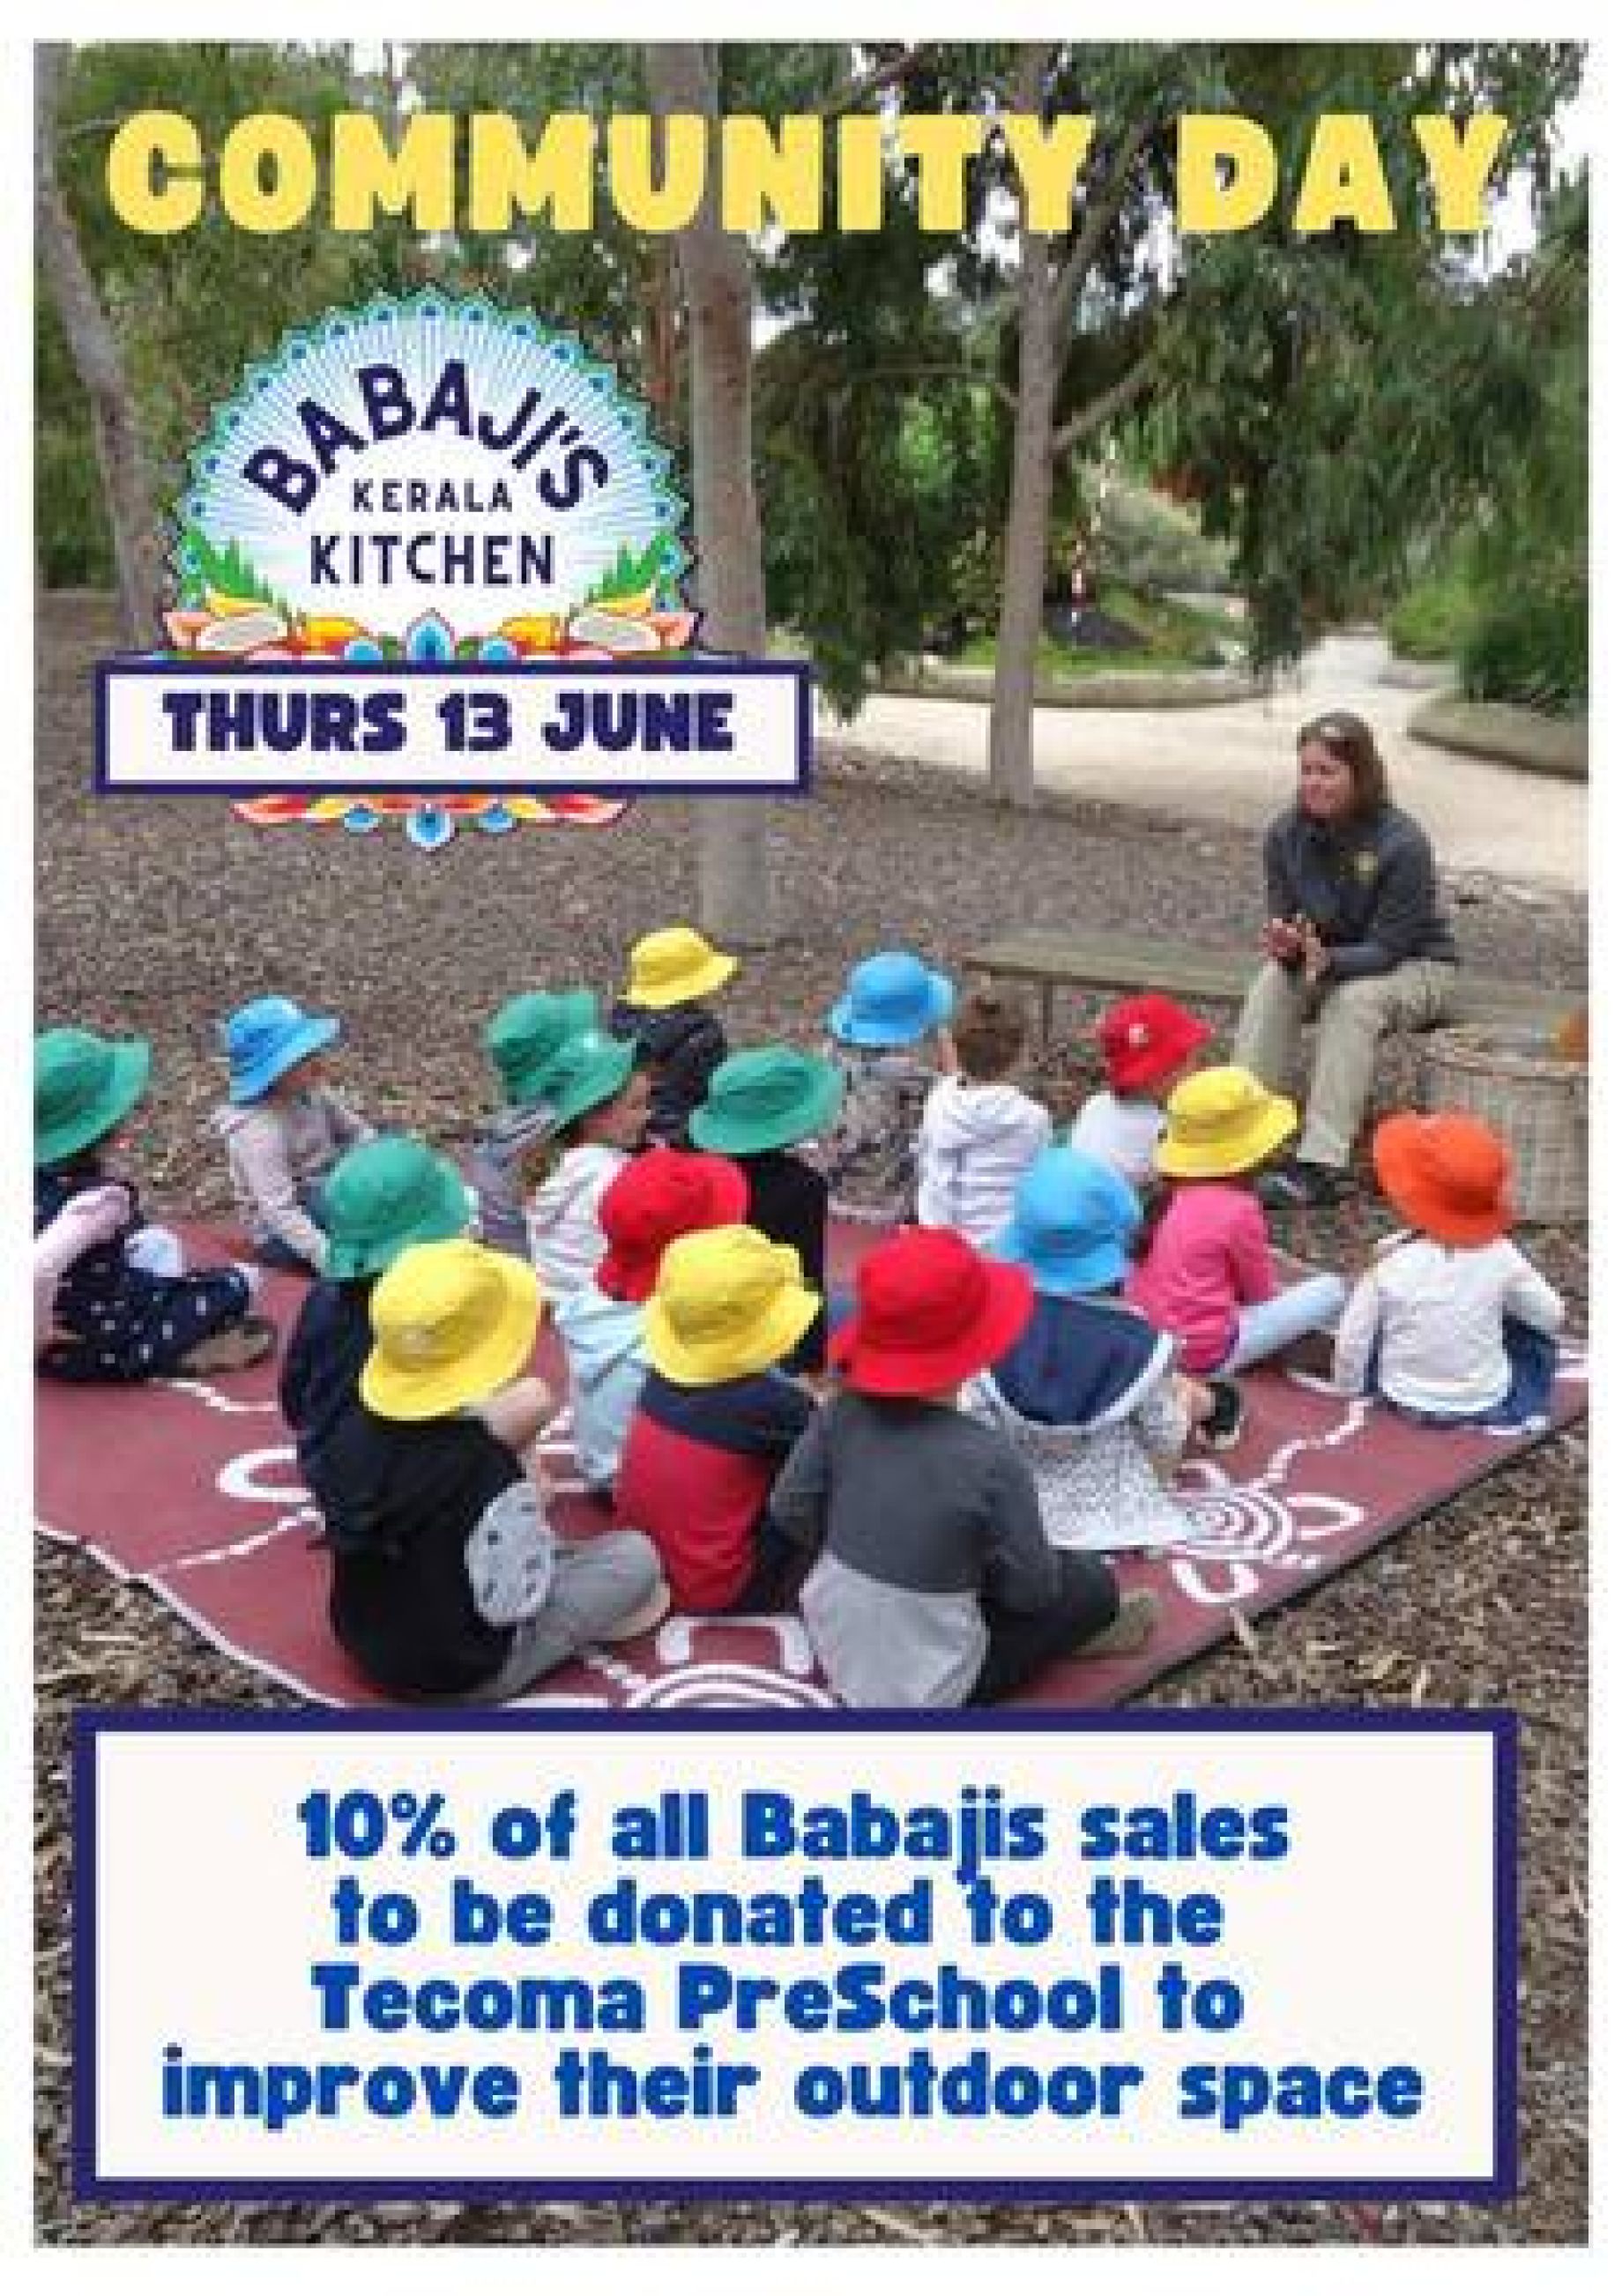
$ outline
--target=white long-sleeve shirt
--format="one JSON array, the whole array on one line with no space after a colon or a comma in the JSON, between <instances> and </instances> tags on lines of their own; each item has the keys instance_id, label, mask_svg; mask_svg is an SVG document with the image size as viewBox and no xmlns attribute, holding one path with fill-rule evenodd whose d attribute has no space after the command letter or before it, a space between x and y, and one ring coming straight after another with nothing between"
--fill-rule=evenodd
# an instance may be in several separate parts
<instances>
[{"instance_id":1,"label":"white long-sleeve shirt","mask_svg":"<svg viewBox=\"0 0 1622 2296\"><path fill-rule=\"evenodd\" d=\"M1069 1146L1116 1170L1133 1188L1143 1193L1156 1178L1155 1152L1166 1128L1165 1110L1153 1100L1118 1095L1103 1090L1090 1096L1071 1126Z\"/></svg>"},{"instance_id":2,"label":"white long-sleeve shirt","mask_svg":"<svg viewBox=\"0 0 1622 2296\"><path fill-rule=\"evenodd\" d=\"M1052 1122L1047 1111L1015 1086L1005 1082L979 1083L951 1074L933 1086L924 1105L918 1143L918 1218L922 1225L954 1227L979 1249L986 1249L1009 1223L1017 1185L1028 1164L1052 1140Z\"/></svg>"},{"instance_id":3,"label":"white long-sleeve shirt","mask_svg":"<svg viewBox=\"0 0 1622 2296\"><path fill-rule=\"evenodd\" d=\"M549 1175L529 1196L525 1215L530 1257L549 1301L565 1297L592 1279L607 1247L597 1211L602 1196L628 1158L625 1152L603 1143L581 1141L567 1149Z\"/></svg>"},{"instance_id":4,"label":"white long-sleeve shirt","mask_svg":"<svg viewBox=\"0 0 1622 2296\"><path fill-rule=\"evenodd\" d=\"M1377 1341L1379 1390L1391 1402L1414 1411L1461 1416L1490 1410L1506 1397L1511 1381L1503 1328L1508 1315L1552 1335L1564 1321L1561 1298L1507 1236L1479 1247L1446 1246L1425 1235L1396 1238L1356 1283L1338 1325L1333 1382L1343 1392L1362 1392Z\"/></svg>"}]
</instances>

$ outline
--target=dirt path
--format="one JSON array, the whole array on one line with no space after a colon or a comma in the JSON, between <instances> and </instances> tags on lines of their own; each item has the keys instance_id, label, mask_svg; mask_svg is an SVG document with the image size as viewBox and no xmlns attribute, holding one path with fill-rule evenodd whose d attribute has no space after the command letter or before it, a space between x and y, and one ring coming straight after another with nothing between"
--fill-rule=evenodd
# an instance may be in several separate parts
<instances>
[{"instance_id":1,"label":"dirt path","mask_svg":"<svg viewBox=\"0 0 1622 2296\"><path fill-rule=\"evenodd\" d=\"M1237 827L1260 826L1285 802L1290 785L1294 731L1312 711L1339 706L1363 715L1377 733L1397 797L1429 831L1442 866L1450 874L1476 871L1580 891L1587 883L1585 787L1411 742L1404 730L1418 697L1413 688L1380 682L1389 650L1379 636L1347 635L1330 637L1308 654L1299 676L1266 700L1193 709L1145 710L1037 709L1036 749L1038 780L1053 790ZM977 777L984 775L987 709L984 704L877 697L838 736L851 753L905 758L934 769Z\"/></svg>"}]
</instances>

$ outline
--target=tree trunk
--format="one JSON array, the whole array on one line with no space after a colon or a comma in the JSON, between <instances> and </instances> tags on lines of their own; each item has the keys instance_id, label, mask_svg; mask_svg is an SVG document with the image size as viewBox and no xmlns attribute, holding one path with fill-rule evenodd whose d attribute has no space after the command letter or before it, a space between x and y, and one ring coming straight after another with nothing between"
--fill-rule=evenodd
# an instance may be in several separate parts
<instances>
[{"instance_id":1,"label":"tree trunk","mask_svg":"<svg viewBox=\"0 0 1622 2296\"><path fill-rule=\"evenodd\" d=\"M673 435L679 411L679 363L680 345L675 262L667 237L660 236L649 241L641 282L642 389L656 436L664 443Z\"/></svg>"},{"instance_id":2,"label":"tree trunk","mask_svg":"<svg viewBox=\"0 0 1622 2296\"><path fill-rule=\"evenodd\" d=\"M1019 386L1014 422L995 678L988 733L988 765L992 792L1005 802L1028 807L1035 804L1034 709L1053 467L1053 432L1059 365L1045 239L1023 231L1020 254Z\"/></svg>"},{"instance_id":3,"label":"tree trunk","mask_svg":"<svg viewBox=\"0 0 1622 2296\"><path fill-rule=\"evenodd\" d=\"M718 226L713 138L706 196L693 222L676 235L686 307L694 521L703 642L717 652L764 654L766 633L761 539L751 461L753 284L747 245ZM764 947L775 937L777 925L766 846L767 805L760 800L707 800L700 804L700 923L722 942ZM659 118L684 113L718 119L718 69L714 49L694 44L659 44L644 49L651 108Z\"/></svg>"},{"instance_id":4,"label":"tree trunk","mask_svg":"<svg viewBox=\"0 0 1622 2296\"><path fill-rule=\"evenodd\" d=\"M39 255L75 366L90 402L94 440L113 541L120 607L126 636L132 645L149 646L159 634L163 595L163 557L137 416L116 340L86 263L56 172L56 132L61 83L68 51L58 44L42 44L36 51L36 219Z\"/></svg>"}]
</instances>

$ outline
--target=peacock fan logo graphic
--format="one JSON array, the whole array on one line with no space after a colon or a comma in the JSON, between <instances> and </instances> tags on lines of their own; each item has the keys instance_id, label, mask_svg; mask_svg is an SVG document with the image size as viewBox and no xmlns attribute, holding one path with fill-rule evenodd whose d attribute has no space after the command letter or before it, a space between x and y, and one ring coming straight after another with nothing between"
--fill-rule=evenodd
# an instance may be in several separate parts
<instances>
[{"instance_id":1,"label":"peacock fan logo graphic","mask_svg":"<svg viewBox=\"0 0 1622 2296\"><path fill-rule=\"evenodd\" d=\"M525 314L428 294L332 313L250 369L193 455L172 555L176 594L161 652L102 662L97 675L97 788L112 792L228 795L257 824L334 823L358 832L397 820L422 850L438 850L463 826L500 833L524 823L603 824L638 794L783 793L806 788L810 751L811 684L806 665L704 652L685 594L684 505L643 409L573 338Z\"/></svg>"}]
</instances>

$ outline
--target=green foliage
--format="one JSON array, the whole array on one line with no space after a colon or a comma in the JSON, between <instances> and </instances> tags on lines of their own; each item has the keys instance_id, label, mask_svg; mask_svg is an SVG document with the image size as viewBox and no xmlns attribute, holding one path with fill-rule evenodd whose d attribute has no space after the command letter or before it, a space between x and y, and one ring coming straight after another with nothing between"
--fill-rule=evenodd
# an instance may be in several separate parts
<instances>
[{"instance_id":1,"label":"green foliage","mask_svg":"<svg viewBox=\"0 0 1622 2296\"><path fill-rule=\"evenodd\" d=\"M37 295L35 350L35 473L37 555L41 576L46 587L111 587L114 579L111 542L99 472L84 399L54 308L42 290Z\"/></svg>"},{"instance_id":2,"label":"green foliage","mask_svg":"<svg viewBox=\"0 0 1622 2296\"><path fill-rule=\"evenodd\" d=\"M1448 546L1429 578L1402 602L1388 627L1402 649L1457 662L1462 686L1472 698L1505 701L1564 713L1583 708L1587 695L1586 379L1587 191L1585 176L1566 190L1554 206L1537 253L1501 285L1499 318L1511 340L1497 356L1517 378L1512 425L1491 390L1472 387L1457 411L1489 458L1470 504L1471 522Z\"/></svg>"},{"instance_id":3,"label":"green foliage","mask_svg":"<svg viewBox=\"0 0 1622 2296\"><path fill-rule=\"evenodd\" d=\"M1400 228L1379 238L1346 232L1298 240L1279 211L1259 230L1199 246L1191 257L1160 362L1166 388L1155 412L1154 444L1195 488L1208 529L1233 538L1236 576L1250 599L1257 660L1289 660L1321 629L1385 590L1415 539L1477 522L1484 504L1501 500L1542 407L1541 348L1513 275L1483 282L1436 229L1407 119L1419 111L1495 108L1515 123L1509 158L1546 172L1553 112L1576 85L1577 50L1525 45L1227 50L1236 105L1266 121L1280 151L1282 182L1297 180L1310 123L1324 111L1368 111L1379 129Z\"/></svg>"},{"instance_id":4,"label":"green foliage","mask_svg":"<svg viewBox=\"0 0 1622 2296\"><path fill-rule=\"evenodd\" d=\"M1225 586L1230 578L1230 552L1225 544L1202 534L1196 521L1187 511L1149 487L1117 480L1102 491L1087 539L1089 554L1102 580L1118 582L1130 591L1151 592L1177 589L1218 589Z\"/></svg>"},{"instance_id":5,"label":"green foliage","mask_svg":"<svg viewBox=\"0 0 1622 2296\"><path fill-rule=\"evenodd\" d=\"M1466 632L1458 656L1461 687L1470 699L1504 701L1561 715L1577 714L1587 705L1588 678L1586 586L1555 570L1532 570L1544 572L1545 585L1531 579L1518 592L1503 594L1479 614Z\"/></svg>"},{"instance_id":6,"label":"green foliage","mask_svg":"<svg viewBox=\"0 0 1622 2296\"><path fill-rule=\"evenodd\" d=\"M1415 582L1389 611L1384 619L1385 633L1396 652L1419 661L1440 661L1454 660L1481 605L1477 590L1462 554Z\"/></svg>"},{"instance_id":7,"label":"green foliage","mask_svg":"<svg viewBox=\"0 0 1622 2296\"><path fill-rule=\"evenodd\" d=\"M1208 670L1230 665L1246 652L1245 627L1217 611L1191 607L1122 583L1106 583L1098 601L1101 611L1136 631L1143 644L1132 650L1073 645L1044 633L1038 644L1037 666L1040 676L1054 678ZM990 665L996 658L996 638L988 633L966 643L957 658L971 665Z\"/></svg>"}]
</instances>

